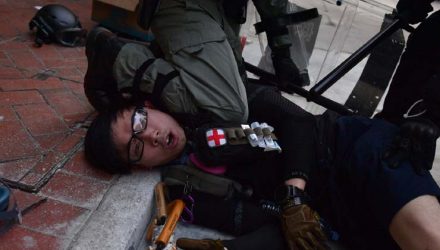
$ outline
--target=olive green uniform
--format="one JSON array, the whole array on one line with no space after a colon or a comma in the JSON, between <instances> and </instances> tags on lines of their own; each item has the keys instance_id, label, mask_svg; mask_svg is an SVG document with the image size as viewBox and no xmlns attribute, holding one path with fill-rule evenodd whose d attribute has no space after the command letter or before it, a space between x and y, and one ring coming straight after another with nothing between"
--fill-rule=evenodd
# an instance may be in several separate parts
<instances>
[{"instance_id":1,"label":"olive green uniform","mask_svg":"<svg viewBox=\"0 0 440 250\"><path fill-rule=\"evenodd\" d=\"M140 88L144 91L151 93L158 73L166 74L176 69L179 74L168 83L162 93L161 101L170 112L195 114L202 110L209 111L220 119L238 122L246 122L248 115L247 99L243 81L238 70L237 61L228 39L238 39L233 33L226 34L233 31L225 20L221 7L220 1L214 0L162 0L152 22L151 28L165 56L164 58L158 58L144 73ZM132 86L133 76L143 62L154 57L146 46L134 44L128 44L123 47L114 65L113 70L120 89Z\"/></svg>"}]
</instances>

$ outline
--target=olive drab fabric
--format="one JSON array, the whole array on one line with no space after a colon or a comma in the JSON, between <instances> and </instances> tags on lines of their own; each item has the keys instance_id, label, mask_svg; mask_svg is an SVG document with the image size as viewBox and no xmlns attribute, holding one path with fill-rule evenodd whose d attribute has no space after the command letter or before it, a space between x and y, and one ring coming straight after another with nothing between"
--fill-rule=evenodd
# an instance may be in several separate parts
<instances>
[{"instance_id":1,"label":"olive drab fabric","mask_svg":"<svg viewBox=\"0 0 440 250\"><path fill-rule=\"evenodd\" d=\"M157 59L146 71L140 87L146 91L153 89L155 73L167 74L172 68L180 74L169 82L162 93L162 100L165 107L174 113L188 113L193 114L202 110L212 113L215 118L237 122L246 122L248 115L247 98L243 81L236 62L236 54L228 41L229 33L233 33L226 20L221 9L221 4L216 0L162 0L151 24L151 28L164 54L164 59ZM115 76L121 89L130 86L133 76L142 63L141 55L147 60L152 57L145 48L140 50L136 45L123 47L119 55L120 60L116 60L114 67L115 71ZM132 58L135 52L138 58ZM227 60L218 60L222 58L230 58Z\"/></svg>"}]
</instances>

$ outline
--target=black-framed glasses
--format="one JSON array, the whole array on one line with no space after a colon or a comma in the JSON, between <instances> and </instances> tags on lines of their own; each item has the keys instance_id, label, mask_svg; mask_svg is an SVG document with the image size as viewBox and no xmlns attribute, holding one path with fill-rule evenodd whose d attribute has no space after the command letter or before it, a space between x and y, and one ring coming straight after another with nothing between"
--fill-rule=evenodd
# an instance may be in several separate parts
<instances>
[{"instance_id":1,"label":"black-framed glasses","mask_svg":"<svg viewBox=\"0 0 440 250\"><path fill-rule=\"evenodd\" d=\"M148 114L146 108L143 106L137 106L135 109L131 118L132 130L132 135L129 141L127 149L128 159L129 164L133 164L141 160L143 154L144 144L143 140L136 135L140 134L147 128Z\"/></svg>"}]
</instances>

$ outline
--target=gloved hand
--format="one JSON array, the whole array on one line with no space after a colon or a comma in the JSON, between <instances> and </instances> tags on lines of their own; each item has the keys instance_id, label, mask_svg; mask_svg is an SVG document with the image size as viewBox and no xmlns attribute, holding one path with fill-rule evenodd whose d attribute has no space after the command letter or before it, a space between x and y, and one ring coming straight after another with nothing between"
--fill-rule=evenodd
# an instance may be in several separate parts
<instances>
[{"instance_id":1,"label":"gloved hand","mask_svg":"<svg viewBox=\"0 0 440 250\"><path fill-rule=\"evenodd\" d=\"M283 209L281 216L282 228L290 250L296 250L329 249L324 243L327 238L322 229L319 220L319 216L316 211L315 211L305 204L301 204L288 207Z\"/></svg>"},{"instance_id":2,"label":"gloved hand","mask_svg":"<svg viewBox=\"0 0 440 250\"><path fill-rule=\"evenodd\" d=\"M429 12L430 12L434 9L433 8L430 3L433 1L427 0L400 0L397 5L396 7L399 18L401 18L411 24L415 24L420 22L424 20L427 16Z\"/></svg>"},{"instance_id":3,"label":"gloved hand","mask_svg":"<svg viewBox=\"0 0 440 250\"><path fill-rule=\"evenodd\" d=\"M272 52L272 61L275 73L280 83L280 89L288 93L293 93L292 88L288 87L294 85L301 87L305 86L309 84L309 82L305 82L303 78L300 75L299 69L293 61L290 56L289 48L285 48L281 49L277 49Z\"/></svg>"},{"instance_id":4,"label":"gloved hand","mask_svg":"<svg viewBox=\"0 0 440 250\"><path fill-rule=\"evenodd\" d=\"M440 130L436 124L429 120L425 119L410 119L402 124L398 135L394 139L392 145L383 153L383 158L391 168L396 168L404 161L409 160L417 174L423 174L423 172L431 169L435 155L436 140L440 135Z\"/></svg>"}]
</instances>

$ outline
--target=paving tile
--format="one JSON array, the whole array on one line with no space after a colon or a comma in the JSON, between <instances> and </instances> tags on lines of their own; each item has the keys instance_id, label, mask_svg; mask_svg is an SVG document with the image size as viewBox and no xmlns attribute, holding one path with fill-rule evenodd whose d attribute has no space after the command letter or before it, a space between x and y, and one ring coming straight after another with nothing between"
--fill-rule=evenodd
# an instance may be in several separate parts
<instances>
[{"instance_id":1,"label":"paving tile","mask_svg":"<svg viewBox=\"0 0 440 250\"><path fill-rule=\"evenodd\" d=\"M31 45L29 47L33 54L38 58L42 60L43 59L62 59L62 56L54 46L46 46L36 47Z\"/></svg>"},{"instance_id":2,"label":"paving tile","mask_svg":"<svg viewBox=\"0 0 440 250\"><path fill-rule=\"evenodd\" d=\"M48 174L49 171L63 160L65 156L63 154L56 152L52 151L47 154L43 156L41 160L35 165L32 172L35 174L40 174L44 176L44 175Z\"/></svg>"},{"instance_id":3,"label":"paving tile","mask_svg":"<svg viewBox=\"0 0 440 250\"><path fill-rule=\"evenodd\" d=\"M64 85L71 90L78 96L85 96L84 87L83 82L82 84L83 79L82 75L81 77L77 78L82 81L81 82L63 81ZM76 78L75 76L74 78Z\"/></svg>"},{"instance_id":4,"label":"paving tile","mask_svg":"<svg viewBox=\"0 0 440 250\"><path fill-rule=\"evenodd\" d=\"M66 63L64 59L65 58L43 58L42 60L44 64L47 68L65 67L71 66Z\"/></svg>"},{"instance_id":5,"label":"paving tile","mask_svg":"<svg viewBox=\"0 0 440 250\"><path fill-rule=\"evenodd\" d=\"M28 104L30 104L45 103L45 102L41 95L38 91L32 90L28 90L30 91L16 91L4 92L0 92L0 106L7 105ZM1 78L1 74L0 72L0 76Z\"/></svg>"},{"instance_id":6,"label":"paving tile","mask_svg":"<svg viewBox=\"0 0 440 250\"><path fill-rule=\"evenodd\" d=\"M0 66L8 66L12 65L12 63L9 58L0 58Z\"/></svg>"},{"instance_id":7,"label":"paving tile","mask_svg":"<svg viewBox=\"0 0 440 250\"><path fill-rule=\"evenodd\" d=\"M9 55L14 62L17 67L23 67L21 68L32 67L39 67L43 66L42 62L35 57L31 51L27 50L18 50L16 51L11 51L10 50Z\"/></svg>"},{"instance_id":8,"label":"paving tile","mask_svg":"<svg viewBox=\"0 0 440 250\"><path fill-rule=\"evenodd\" d=\"M81 75L79 74L75 76L69 76L67 79L73 82L78 84L82 84L84 81L84 76L82 73Z\"/></svg>"},{"instance_id":9,"label":"paving tile","mask_svg":"<svg viewBox=\"0 0 440 250\"><path fill-rule=\"evenodd\" d=\"M37 72L35 74L27 78L43 81L47 80L50 78L55 78L59 79L60 78L56 76L56 71L52 69L44 68L46 69L41 69L39 68Z\"/></svg>"},{"instance_id":10,"label":"paving tile","mask_svg":"<svg viewBox=\"0 0 440 250\"><path fill-rule=\"evenodd\" d=\"M30 159L25 159L0 163L0 176L3 178L8 179L8 180L17 182L25 176L35 165L37 161L37 158L28 158Z\"/></svg>"},{"instance_id":11,"label":"paving tile","mask_svg":"<svg viewBox=\"0 0 440 250\"><path fill-rule=\"evenodd\" d=\"M34 143L30 138L24 129L18 121L4 121L0 123L0 159L3 161L14 159L23 158L35 155L39 153Z\"/></svg>"},{"instance_id":12,"label":"paving tile","mask_svg":"<svg viewBox=\"0 0 440 250\"><path fill-rule=\"evenodd\" d=\"M14 67L6 66L0 66L0 79L18 79L23 78L23 74L19 70Z\"/></svg>"},{"instance_id":13,"label":"paving tile","mask_svg":"<svg viewBox=\"0 0 440 250\"><path fill-rule=\"evenodd\" d=\"M85 113L73 114L65 115L63 116L64 120L68 126L69 127L71 128L74 127L80 123L83 123L90 114L92 111ZM0 111L1 113L1 109Z\"/></svg>"},{"instance_id":14,"label":"paving tile","mask_svg":"<svg viewBox=\"0 0 440 250\"><path fill-rule=\"evenodd\" d=\"M62 241L57 237L44 234L37 232L32 231L21 226L14 226L11 230L4 234L0 236L0 250L43 250L58 250L62 248Z\"/></svg>"},{"instance_id":15,"label":"paving tile","mask_svg":"<svg viewBox=\"0 0 440 250\"><path fill-rule=\"evenodd\" d=\"M79 95L77 96L79 100L83 102L87 107L88 110L90 111L89 114L95 112L95 111L94 107L90 104L87 98L84 94Z\"/></svg>"},{"instance_id":16,"label":"paving tile","mask_svg":"<svg viewBox=\"0 0 440 250\"><path fill-rule=\"evenodd\" d=\"M76 146L80 143L83 137L81 134L77 133L73 133L64 138L64 139L60 144L56 146L55 150L60 153L64 153L65 154L69 152Z\"/></svg>"},{"instance_id":17,"label":"paving tile","mask_svg":"<svg viewBox=\"0 0 440 250\"><path fill-rule=\"evenodd\" d=\"M76 48L61 47L57 48L59 53L65 58L73 59L76 58L82 58L85 56L85 52L83 50L79 50Z\"/></svg>"},{"instance_id":18,"label":"paving tile","mask_svg":"<svg viewBox=\"0 0 440 250\"><path fill-rule=\"evenodd\" d=\"M79 71L83 73L84 76L87 71L88 65L85 66L77 67Z\"/></svg>"},{"instance_id":19,"label":"paving tile","mask_svg":"<svg viewBox=\"0 0 440 250\"><path fill-rule=\"evenodd\" d=\"M72 236L78 231L87 217L89 210L82 208L66 204L49 198L48 200L31 210L25 215L23 217L23 225L39 232L60 236Z\"/></svg>"},{"instance_id":20,"label":"paving tile","mask_svg":"<svg viewBox=\"0 0 440 250\"><path fill-rule=\"evenodd\" d=\"M15 51L24 50L28 48L27 45L27 43L24 43L20 41L20 37L16 36L18 37L12 37L6 42L0 43L0 50L2 50L6 52L7 54L11 53Z\"/></svg>"},{"instance_id":21,"label":"paving tile","mask_svg":"<svg viewBox=\"0 0 440 250\"><path fill-rule=\"evenodd\" d=\"M43 151L44 152L48 150L52 149L57 145L61 143L68 135L68 133L55 133L55 134L36 136L34 136L34 139L39 143L40 147Z\"/></svg>"},{"instance_id":22,"label":"paving tile","mask_svg":"<svg viewBox=\"0 0 440 250\"><path fill-rule=\"evenodd\" d=\"M18 33L16 29L7 22L0 22L0 38L7 38L12 37L18 35Z\"/></svg>"},{"instance_id":23,"label":"paving tile","mask_svg":"<svg viewBox=\"0 0 440 250\"><path fill-rule=\"evenodd\" d=\"M87 176L99 179L105 181L109 181L113 179L113 175L98 169L94 167L89 163L87 161L85 158L84 151L82 150L78 152L66 163L66 164L63 168L64 171L70 172L79 175Z\"/></svg>"},{"instance_id":24,"label":"paving tile","mask_svg":"<svg viewBox=\"0 0 440 250\"><path fill-rule=\"evenodd\" d=\"M21 73L22 71L23 77L23 78L27 79L31 79L38 78L40 75L45 73L47 71L39 67L26 67L28 68L20 69Z\"/></svg>"},{"instance_id":25,"label":"paving tile","mask_svg":"<svg viewBox=\"0 0 440 250\"><path fill-rule=\"evenodd\" d=\"M39 135L57 133L69 131L66 125L49 105L45 104L34 104L30 105L17 106L16 110L20 117L23 122L26 126L30 132L33 136Z\"/></svg>"},{"instance_id":26,"label":"paving tile","mask_svg":"<svg viewBox=\"0 0 440 250\"><path fill-rule=\"evenodd\" d=\"M65 61L69 63L69 65L79 67L87 67L87 61L86 57L81 57L83 58L71 58L73 59L69 58Z\"/></svg>"},{"instance_id":27,"label":"paving tile","mask_svg":"<svg viewBox=\"0 0 440 250\"><path fill-rule=\"evenodd\" d=\"M21 90L42 89L57 89L62 88L64 87L60 80L57 78L52 77L45 80L31 79L14 79L6 80L0 79L0 88L4 91Z\"/></svg>"},{"instance_id":28,"label":"paving tile","mask_svg":"<svg viewBox=\"0 0 440 250\"><path fill-rule=\"evenodd\" d=\"M39 195L22 191L17 189L13 189L14 198L16 199L18 207L22 210L38 201L44 197L39 196Z\"/></svg>"},{"instance_id":29,"label":"paving tile","mask_svg":"<svg viewBox=\"0 0 440 250\"><path fill-rule=\"evenodd\" d=\"M20 181L20 184L25 186L26 189L32 191L38 191L40 181L44 178L44 175L40 174L37 174L31 171L25 175Z\"/></svg>"},{"instance_id":30,"label":"paving tile","mask_svg":"<svg viewBox=\"0 0 440 250\"><path fill-rule=\"evenodd\" d=\"M2 121L6 121L17 120L17 117L15 113L12 109L13 108L7 107L0 107L0 122Z\"/></svg>"},{"instance_id":31,"label":"paving tile","mask_svg":"<svg viewBox=\"0 0 440 250\"><path fill-rule=\"evenodd\" d=\"M74 77L78 75L83 75L81 71L76 67L59 67L55 68L50 68L56 72L55 75L58 77L66 78L69 79L70 77Z\"/></svg>"},{"instance_id":32,"label":"paving tile","mask_svg":"<svg viewBox=\"0 0 440 250\"><path fill-rule=\"evenodd\" d=\"M96 179L78 176L66 173L62 171L58 171L52 178L50 182L45 185L41 190L41 193L50 197L57 200L72 204L75 204L81 207L92 208L96 207L98 205L107 189L108 189L109 185L101 182L97 182Z\"/></svg>"},{"instance_id":33,"label":"paving tile","mask_svg":"<svg viewBox=\"0 0 440 250\"><path fill-rule=\"evenodd\" d=\"M71 91L67 90L58 90L54 91L48 91L42 92L48 101L51 106L60 114L67 115L65 114L86 113L90 111L87 106L82 103Z\"/></svg>"},{"instance_id":34,"label":"paving tile","mask_svg":"<svg viewBox=\"0 0 440 250\"><path fill-rule=\"evenodd\" d=\"M43 58L42 60L45 66L49 68L68 67L86 67L87 65L87 61L85 57L86 56L79 56L76 58L58 58L60 59L54 58Z\"/></svg>"},{"instance_id":35,"label":"paving tile","mask_svg":"<svg viewBox=\"0 0 440 250\"><path fill-rule=\"evenodd\" d=\"M0 0L0 14L2 14L2 18L4 14L5 15L9 14L13 12L13 8L11 7L7 1L8 0Z\"/></svg>"}]
</instances>

